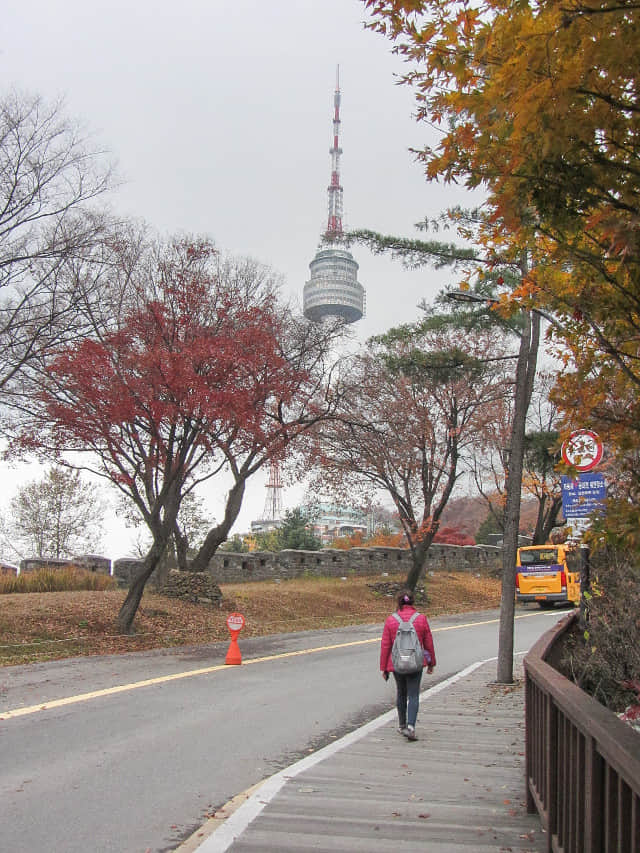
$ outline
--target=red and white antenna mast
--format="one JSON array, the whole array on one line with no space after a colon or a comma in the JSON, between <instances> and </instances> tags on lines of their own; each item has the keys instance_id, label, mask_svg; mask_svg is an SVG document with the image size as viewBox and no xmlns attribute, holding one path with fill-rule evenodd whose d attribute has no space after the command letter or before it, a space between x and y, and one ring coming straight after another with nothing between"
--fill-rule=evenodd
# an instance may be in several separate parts
<instances>
[{"instance_id":1,"label":"red and white antenna mast","mask_svg":"<svg viewBox=\"0 0 640 853\"><path fill-rule=\"evenodd\" d=\"M336 84L334 96L333 141L333 145L330 150L331 158L331 180L328 189L328 213L327 236L333 239L343 234L342 216L343 212L343 189L340 183L340 157L342 150L339 145L340 113L340 105L341 99L339 79L339 64L336 68Z\"/></svg>"},{"instance_id":2,"label":"red and white antenna mast","mask_svg":"<svg viewBox=\"0 0 640 853\"><path fill-rule=\"evenodd\" d=\"M275 460L271 460L269 478L266 484L266 492L267 492L263 514L263 519L268 520L275 521L281 518L282 514L282 486L279 463Z\"/></svg>"}]
</instances>

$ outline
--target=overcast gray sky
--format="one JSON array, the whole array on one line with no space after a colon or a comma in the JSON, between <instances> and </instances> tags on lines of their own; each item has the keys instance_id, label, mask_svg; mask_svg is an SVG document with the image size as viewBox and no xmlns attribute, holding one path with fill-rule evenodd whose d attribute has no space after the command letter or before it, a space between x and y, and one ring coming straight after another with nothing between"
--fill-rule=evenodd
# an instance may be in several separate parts
<instances>
[{"instance_id":1,"label":"overcast gray sky","mask_svg":"<svg viewBox=\"0 0 640 853\"><path fill-rule=\"evenodd\" d=\"M64 96L67 114L80 120L117 161L124 183L110 200L116 213L142 218L162 233L192 232L210 235L220 249L257 258L284 275L284 294L301 299L309 265L326 222L335 67L340 64L345 227L364 227L401 235L414 234L413 223L465 199L464 192L427 184L409 149L434 141L427 126L414 123L412 93L394 80L403 67L387 40L363 27L367 12L358 0L189 0L174 4L161 0L64 0L56 4L42 0L4 0L0 49L3 89L12 86L52 99ZM352 250L360 266L359 277L367 292L367 317L356 326L362 340L393 325L418 318L417 302L431 298L448 279L446 272L408 271L357 246ZM237 528L246 529L265 503L262 482L255 482Z\"/></svg>"}]
</instances>

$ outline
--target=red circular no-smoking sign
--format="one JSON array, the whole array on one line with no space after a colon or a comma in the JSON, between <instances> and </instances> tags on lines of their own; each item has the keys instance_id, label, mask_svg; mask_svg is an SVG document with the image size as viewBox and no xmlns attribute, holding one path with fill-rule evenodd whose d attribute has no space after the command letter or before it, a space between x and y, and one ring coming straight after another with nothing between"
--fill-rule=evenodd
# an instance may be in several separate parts
<instances>
[{"instance_id":1,"label":"red circular no-smoking sign","mask_svg":"<svg viewBox=\"0 0 640 853\"><path fill-rule=\"evenodd\" d=\"M239 631L243 628L245 624L245 620L243 615L239 613L231 613L226 620L229 631L236 632L234 631Z\"/></svg>"},{"instance_id":2,"label":"red circular no-smoking sign","mask_svg":"<svg viewBox=\"0 0 640 853\"><path fill-rule=\"evenodd\" d=\"M603 453L603 446L598 435L590 430L582 429L572 432L562 446L562 457L565 463L571 466L581 473L589 471L596 467L602 459Z\"/></svg>"}]
</instances>

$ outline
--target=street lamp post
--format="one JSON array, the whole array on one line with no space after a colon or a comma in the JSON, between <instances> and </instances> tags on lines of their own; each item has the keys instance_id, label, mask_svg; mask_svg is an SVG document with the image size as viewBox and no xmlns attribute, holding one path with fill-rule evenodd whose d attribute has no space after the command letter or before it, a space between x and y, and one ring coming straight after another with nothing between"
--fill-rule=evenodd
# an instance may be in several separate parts
<instances>
[{"instance_id":1,"label":"street lamp post","mask_svg":"<svg viewBox=\"0 0 640 853\"><path fill-rule=\"evenodd\" d=\"M513 683L513 661L515 598L515 571L518 543L526 422L535 376L540 335L540 317L546 315L535 309L524 312L525 323L520 338L520 344L517 359L514 398L514 409L511 428L510 449L506 479L502 559L502 577L497 672L496 682L508 684ZM446 296L453 301L472 303L496 304L497 300L464 291L449 291Z\"/></svg>"}]
</instances>

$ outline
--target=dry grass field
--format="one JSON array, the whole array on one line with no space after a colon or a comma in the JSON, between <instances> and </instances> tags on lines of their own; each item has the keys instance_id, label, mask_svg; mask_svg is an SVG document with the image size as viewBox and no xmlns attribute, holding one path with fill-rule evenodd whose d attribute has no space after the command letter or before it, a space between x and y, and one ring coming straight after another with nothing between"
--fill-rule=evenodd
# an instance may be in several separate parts
<instances>
[{"instance_id":1,"label":"dry grass field","mask_svg":"<svg viewBox=\"0 0 640 853\"><path fill-rule=\"evenodd\" d=\"M134 624L135 634L128 636L115 634L114 620L126 592L120 590L34 593L16 593L0 595L0 666L37 662L81 655L101 655L181 645L195 645L229 639L225 621L229 612L240 611L246 618L245 637L348 625L382 622L393 608L393 600L370 587L384 580L378 575L374 577L338 579L304 579L220 585L224 596L221 607L184 602L152 593L145 593ZM426 580L428 604L419 606L431 616L498 607L500 597L500 580L466 573L438 572Z\"/></svg>"}]
</instances>

